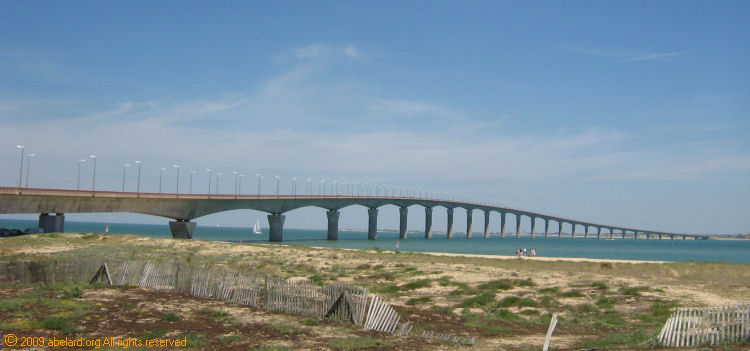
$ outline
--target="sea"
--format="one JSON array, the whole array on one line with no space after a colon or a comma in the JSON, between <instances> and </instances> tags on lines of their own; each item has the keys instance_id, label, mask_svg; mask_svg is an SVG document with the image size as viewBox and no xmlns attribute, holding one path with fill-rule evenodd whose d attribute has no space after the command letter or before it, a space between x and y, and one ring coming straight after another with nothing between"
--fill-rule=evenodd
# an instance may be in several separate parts
<instances>
[{"instance_id":1,"label":"sea","mask_svg":"<svg viewBox=\"0 0 750 351\"><path fill-rule=\"evenodd\" d=\"M537 256L629 260L723 262L750 264L750 240L672 240L620 239L610 240L578 237L574 238L551 236L546 240L542 234L532 238L522 235L520 239L509 233L503 239L496 233L485 239L481 233L474 233L473 238L467 239L465 234L456 234L453 239L447 239L445 234L434 233L432 239L424 239L424 233L410 232L407 239L398 240L398 232L379 232L377 240L368 240L366 231L339 230L339 240L329 242L326 229L304 229L284 228L284 244L338 248L395 250L417 252L432 252L493 255L514 255L516 249L535 249ZM65 221L65 232L95 233L130 234L162 238L172 238L168 224L132 224ZM268 228L262 228L264 234L254 235L251 227L197 226L193 239L215 241L268 243ZM0 228L18 229L22 230L39 225L35 220L0 219Z\"/></svg>"}]
</instances>

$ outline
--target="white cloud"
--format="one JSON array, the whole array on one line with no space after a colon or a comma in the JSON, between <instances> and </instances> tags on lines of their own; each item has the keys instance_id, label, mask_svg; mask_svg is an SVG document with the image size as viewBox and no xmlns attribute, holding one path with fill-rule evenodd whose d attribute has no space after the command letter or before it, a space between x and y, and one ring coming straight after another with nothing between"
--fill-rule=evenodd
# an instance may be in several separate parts
<instances>
[{"instance_id":1,"label":"white cloud","mask_svg":"<svg viewBox=\"0 0 750 351\"><path fill-rule=\"evenodd\" d=\"M618 60L615 63L628 63L633 62L653 60L684 55L691 53L688 51L652 52L648 52L629 50L597 49L563 46L564 50L581 54Z\"/></svg>"}]
</instances>

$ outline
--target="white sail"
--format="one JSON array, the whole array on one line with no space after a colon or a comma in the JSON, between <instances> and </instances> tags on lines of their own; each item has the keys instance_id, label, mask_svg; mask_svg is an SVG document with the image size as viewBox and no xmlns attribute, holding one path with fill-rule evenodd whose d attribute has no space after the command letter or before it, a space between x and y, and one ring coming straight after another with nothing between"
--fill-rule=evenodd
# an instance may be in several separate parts
<instances>
[{"instance_id":1,"label":"white sail","mask_svg":"<svg viewBox=\"0 0 750 351\"><path fill-rule=\"evenodd\" d=\"M261 221L257 220L253 228L253 233L256 234L262 234L262 232L260 226L260 222Z\"/></svg>"}]
</instances>

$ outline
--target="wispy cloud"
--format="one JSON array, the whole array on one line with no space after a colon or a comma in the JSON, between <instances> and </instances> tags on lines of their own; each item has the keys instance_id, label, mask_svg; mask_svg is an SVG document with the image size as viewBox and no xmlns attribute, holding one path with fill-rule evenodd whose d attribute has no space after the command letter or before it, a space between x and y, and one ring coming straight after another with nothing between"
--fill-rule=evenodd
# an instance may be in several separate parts
<instances>
[{"instance_id":1,"label":"wispy cloud","mask_svg":"<svg viewBox=\"0 0 750 351\"><path fill-rule=\"evenodd\" d=\"M657 52L647 52L634 50L612 49L597 49L577 47L567 46L562 46L563 50L585 55L613 59L615 63L628 63L633 62L654 60L685 55L690 54L690 51L679 51Z\"/></svg>"}]
</instances>

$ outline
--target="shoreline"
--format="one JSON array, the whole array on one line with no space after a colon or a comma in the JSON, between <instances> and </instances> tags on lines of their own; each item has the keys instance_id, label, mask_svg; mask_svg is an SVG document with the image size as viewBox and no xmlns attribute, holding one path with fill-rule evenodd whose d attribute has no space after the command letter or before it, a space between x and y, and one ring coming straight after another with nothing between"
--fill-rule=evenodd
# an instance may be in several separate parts
<instances>
[{"instance_id":1,"label":"shoreline","mask_svg":"<svg viewBox=\"0 0 750 351\"><path fill-rule=\"evenodd\" d=\"M424 254L433 256L454 257L477 258L489 259L508 260L518 259L523 260L541 261L552 262L558 261L569 262L582 262L605 263L620 263L643 264L649 263L652 264L660 264L671 263L670 261L644 260L602 259L604 258L587 258L565 257L549 257L543 256L527 257L520 257L509 255L498 255L476 254L437 252L405 251L406 252ZM351 251L365 251L370 249L336 248L320 246L308 246L317 249L329 249ZM383 250L384 252L393 251L395 250Z\"/></svg>"}]
</instances>

